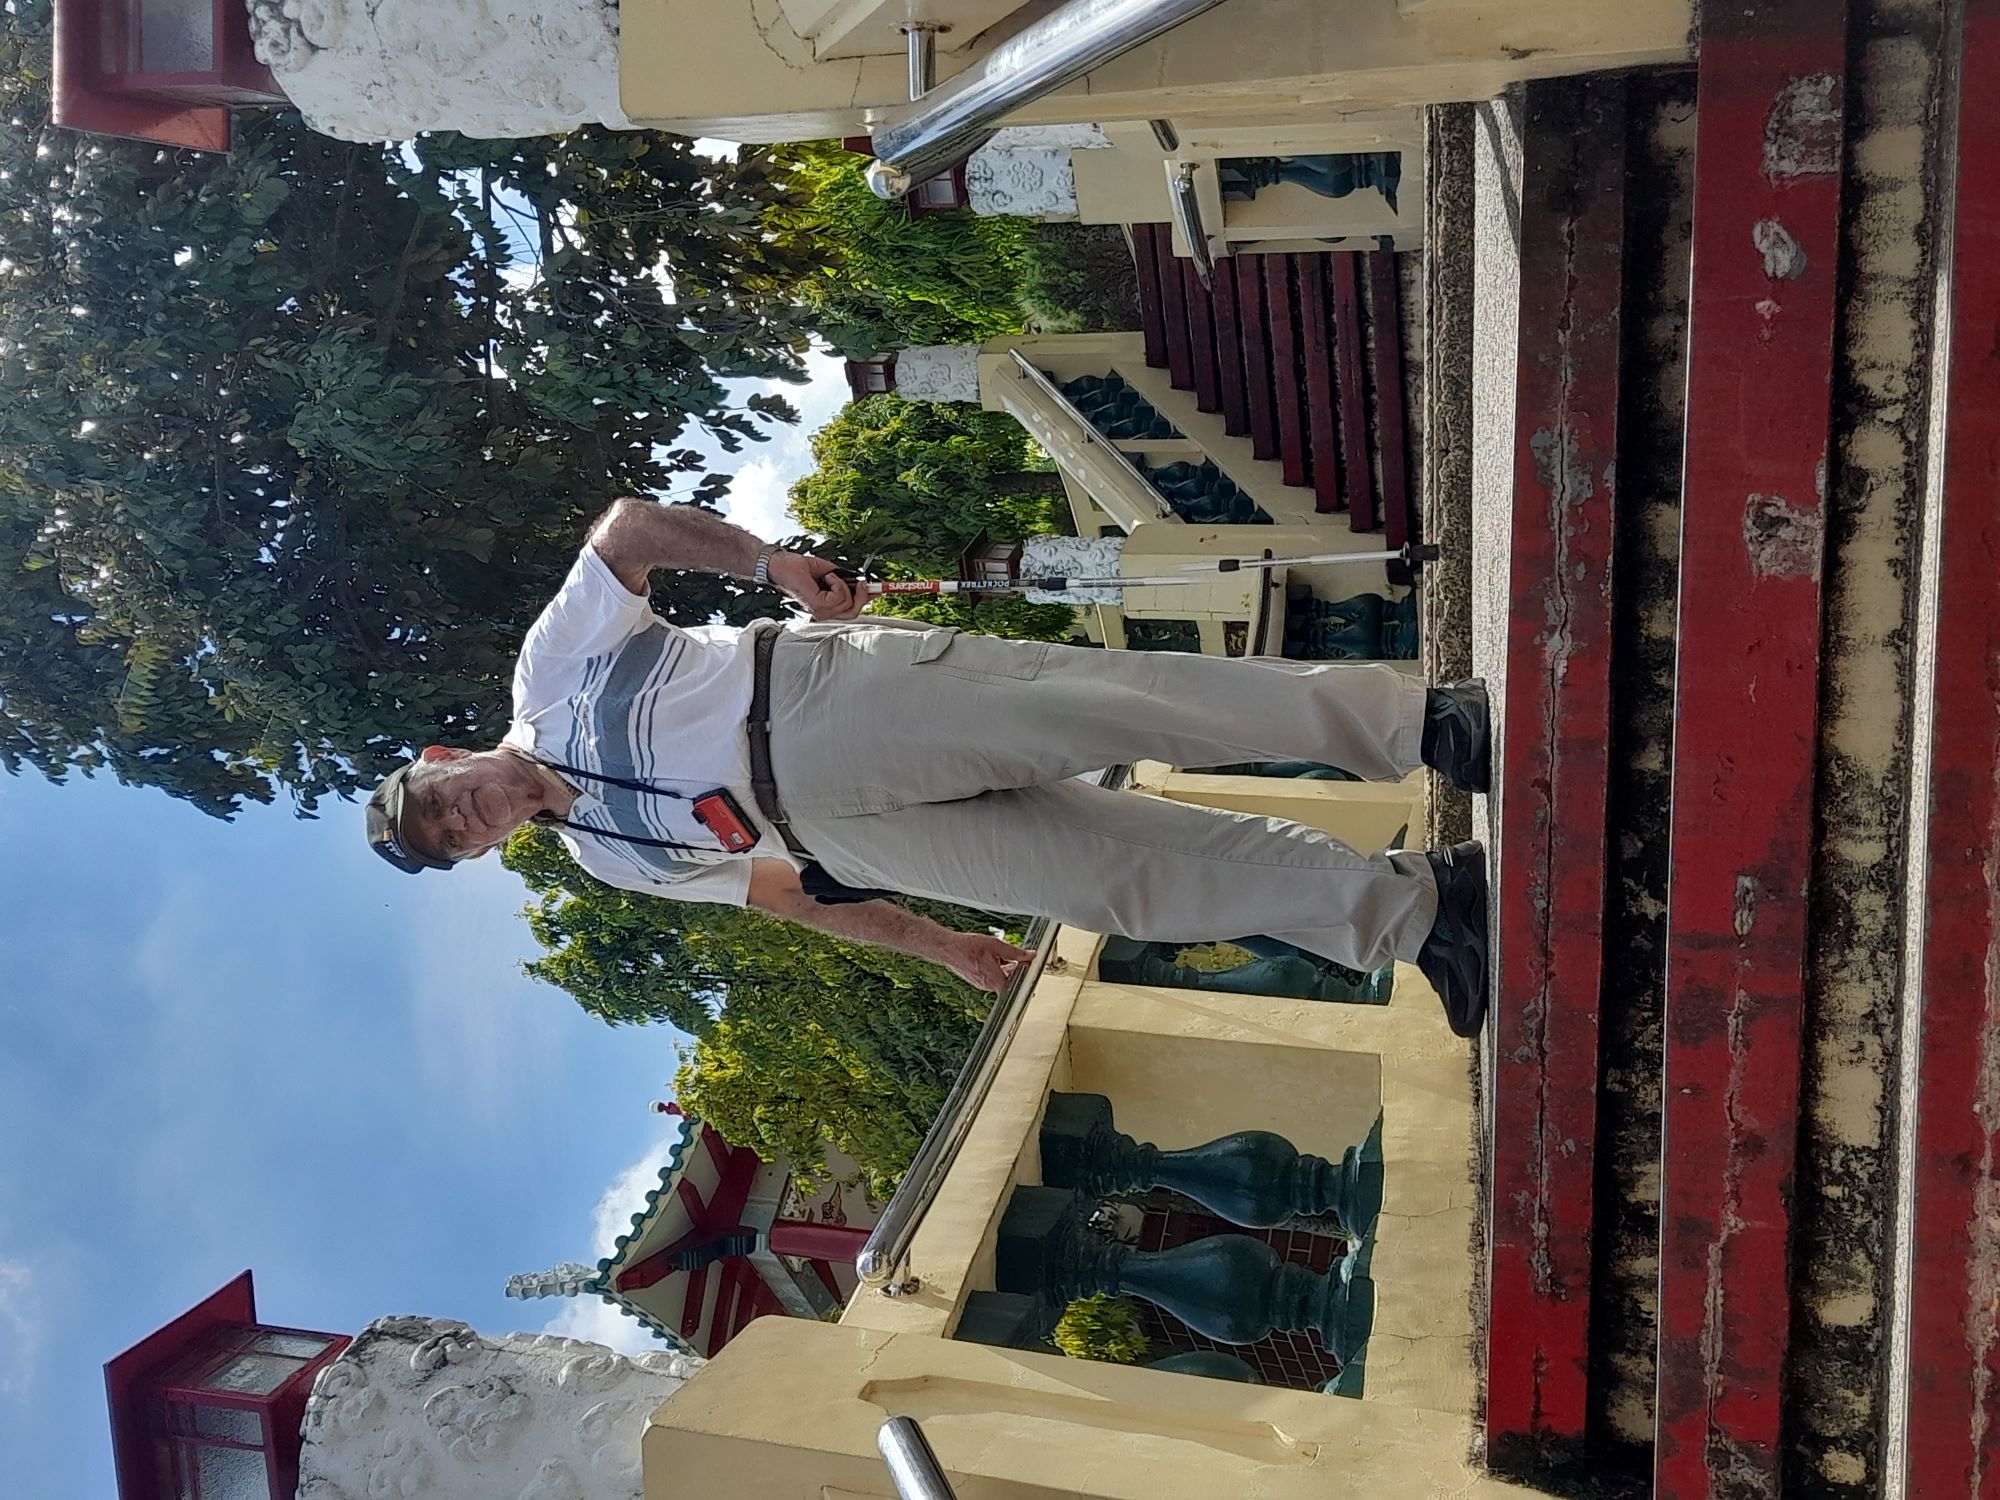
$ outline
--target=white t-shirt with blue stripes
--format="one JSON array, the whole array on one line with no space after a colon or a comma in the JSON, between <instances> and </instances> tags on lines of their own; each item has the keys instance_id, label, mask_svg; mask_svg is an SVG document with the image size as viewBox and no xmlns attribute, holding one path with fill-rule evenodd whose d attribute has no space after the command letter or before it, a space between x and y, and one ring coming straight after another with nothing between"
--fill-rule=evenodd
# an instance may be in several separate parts
<instances>
[{"instance_id":1,"label":"white t-shirt with blue stripes","mask_svg":"<svg viewBox=\"0 0 2000 1500\"><path fill-rule=\"evenodd\" d=\"M751 639L735 626L678 627L655 614L646 596L630 593L592 547L586 544L563 584L526 635L513 678L513 724L503 742L546 762L654 785L681 794L677 799L585 780L568 822L692 846L692 851L656 848L564 829L562 839L582 868L613 886L686 900L743 905L747 898L752 857L796 862L754 811L745 725L754 684ZM693 816L690 798L725 787L759 827L760 843L743 854L727 854Z\"/></svg>"}]
</instances>

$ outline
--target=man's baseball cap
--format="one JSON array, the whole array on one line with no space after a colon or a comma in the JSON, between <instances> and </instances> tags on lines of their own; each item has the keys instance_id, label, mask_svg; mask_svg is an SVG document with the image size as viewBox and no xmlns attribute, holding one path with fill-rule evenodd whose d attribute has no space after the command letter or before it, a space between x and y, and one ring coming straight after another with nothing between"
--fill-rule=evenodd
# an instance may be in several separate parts
<instances>
[{"instance_id":1,"label":"man's baseball cap","mask_svg":"<svg viewBox=\"0 0 2000 1500\"><path fill-rule=\"evenodd\" d=\"M386 860L400 870L413 874L429 869L449 870L451 864L428 857L411 848L403 839L400 827L404 804L404 785L406 777L418 762L412 761L391 773L368 799L365 811L367 836L370 846Z\"/></svg>"}]
</instances>

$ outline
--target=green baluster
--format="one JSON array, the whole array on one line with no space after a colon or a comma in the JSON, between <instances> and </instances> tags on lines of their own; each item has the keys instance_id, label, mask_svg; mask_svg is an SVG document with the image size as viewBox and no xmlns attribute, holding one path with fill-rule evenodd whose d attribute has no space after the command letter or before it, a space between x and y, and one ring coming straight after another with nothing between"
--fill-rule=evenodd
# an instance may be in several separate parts
<instances>
[{"instance_id":1,"label":"green baluster","mask_svg":"<svg viewBox=\"0 0 2000 1500\"><path fill-rule=\"evenodd\" d=\"M1254 1384L1264 1383L1253 1367L1238 1357L1214 1350L1191 1350L1148 1363L1146 1368L1200 1377Z\"/></svg>"},{"instance_id":2,"label":"green baluster","mask_svg":"<svg viewBox=\"0 0 2000 1500\"><path fill-rule=\"evenodd\" d=\"M952 1336L964 1341L1043 1352L1054 1352L1048 1336L1063 1309L1049 1307L1036 1297L977 1289L969 1294Z\"/></svg>"},{"instance_id":3,"label":"green baluster","mask_svg":"<svg viewBox=\"0 0 2000 1500\"><path fill-rule=\"evenodd\" d=\"M1253 1344L1276 1330L1307 1332L1343 1364L1352 1358L1372 1321L1373 1285L1366 1278L1317 1273L1281 1259L1266 1243L1243 1236L1217 1235L1162 1252L1133 1251L1088 1229L1086 1200L1056 1187L1016 1188L1002 1221L996 1248L996 1280L1000 1290L1036 1295L1055 1307L1092 1294L1133 1296L1155 1304L1195 1331L1220 1343Z\"/></svg>"},{"instance_id":4,"label":"green baluster","mask_svg":"<svg viewBox=\"0 0 2000 1500\"><path fill-rule=\"evenodd\" d=\"M1229 969L1205 971L1175 960L1184 945L1146 942L1115 937L1106 939L1098 957L1098 977L1111 982L1339 1003L1386 1004L1393 985L1393 966L1367 975L1299 951L1275 952Z\"/></svg>"},{"instance_id":5,"label":"green baluster","mask_svg":"<svg viewBox=\"0 0 2000 1500\"><path fill-rule=\"evenodd\" d=\"M1339 1163L1301 1152L1280 1134L1259 1130L1242 1131L1184 1150L1163 1150L1116 1130L1111 1102L1101 1094L1051 1093L1039 1138L1042 1178L1048 1186L1080 1191L1094 1198L1166 1188L1199 1203L1230 1223L1253 1228L1275 1227L1297 1217L1336 1216L1352 1240L1366 1235L1380 1211L1383 1189L1381 1154L1366 1142L1346 1149Z\"/></svg>"}]
</instances>

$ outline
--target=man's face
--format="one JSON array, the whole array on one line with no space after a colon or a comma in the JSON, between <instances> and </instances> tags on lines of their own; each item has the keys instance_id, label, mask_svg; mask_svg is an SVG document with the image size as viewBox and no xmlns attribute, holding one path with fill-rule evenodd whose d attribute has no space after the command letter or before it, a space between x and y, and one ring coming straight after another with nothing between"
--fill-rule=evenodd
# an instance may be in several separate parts
<instances>
[{"instance_id":1,"label":"man's face","mask_svg":"<svg viewBox=\"0 0 2000 1500\"><path fill-rule=\"evenodd\" d=\"M500 751L469 752L432 748L406 776L400 833L418 852L449 862L475 858L496 846L542 809L542 785L537 775L516 756Z\"/></svg>"}]
</instances>

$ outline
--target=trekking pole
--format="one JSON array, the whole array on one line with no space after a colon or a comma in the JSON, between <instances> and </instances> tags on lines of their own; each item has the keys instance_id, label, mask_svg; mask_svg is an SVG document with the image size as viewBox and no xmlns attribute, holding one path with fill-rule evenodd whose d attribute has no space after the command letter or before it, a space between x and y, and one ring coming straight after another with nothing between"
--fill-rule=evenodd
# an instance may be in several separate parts
<instances>
[{"instance_id":1,"label":"trekking pole","mask_svg":"<svg viewBox=\"0 0 2000 1500\"><path fill-rule=\"evenodd\" d=\"M1436 545L1406 544L1403 548L1356 552L1333 552L1277 557L1231 557L1187 565L1177 573L1137 576L1071 577L1061 575L1012 579L878 579L866 577L873 558L863 565L860 582L873 594L966 595L992 595L1030 591L1059 592L1070 590L1194 585L1212 583L1215 576L1246 571L1262 571L1291 566L1367 563L1378 564L1401 563L1414 572L1441 555Z\"/></svg>"}]
</instances>

